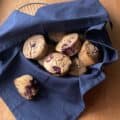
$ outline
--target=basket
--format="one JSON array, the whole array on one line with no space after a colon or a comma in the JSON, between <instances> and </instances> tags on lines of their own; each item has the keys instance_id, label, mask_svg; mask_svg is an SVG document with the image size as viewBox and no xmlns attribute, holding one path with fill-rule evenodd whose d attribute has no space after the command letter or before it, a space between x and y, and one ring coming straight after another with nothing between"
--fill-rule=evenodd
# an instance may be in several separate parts
<instances>
[{"instance_id":1,"label":"basket","mask_svg":"<svg viewBox=\"0 0 120 120\"><path fill-rule=\"evenodd\" d=\"M44 6L47 5L48 5L48 3L42 2L31 2L33 3L28 3L24 4L18 8L19 11L24 13L27 14L34 16L39 8Z\"/></svg>"}]
</instances>

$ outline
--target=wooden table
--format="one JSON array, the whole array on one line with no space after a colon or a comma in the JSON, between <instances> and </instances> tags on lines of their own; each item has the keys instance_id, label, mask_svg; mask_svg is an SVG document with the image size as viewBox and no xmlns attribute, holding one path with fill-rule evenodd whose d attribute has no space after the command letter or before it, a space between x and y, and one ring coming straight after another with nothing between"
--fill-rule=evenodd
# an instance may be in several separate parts
<instances>
[{"instance_id":1,"label":"wooden table","mask_svg":"<svg viewBox=\"0 0 120 120\"><path fill-rule=\"evenodd\" d=\"M86 105L86 110L81 116L79 119L80 120L120 120L120 61L117 62L106 67L106 71L107 77L105 81L100 85L94 89L89 92L85 97ZM113 23L113 29L112 31L108 31L110 32L110 36L114 46L115 47L120 50L120 0L101 0L101 2L105 7L108 11L110 15L111 19ZM24 3L31 2L31 0L5 0L0 0L0 12L1 10L0 17L0 24L4 23L3 22L12 11L17 7ZM0 120L15 120L14 116L10 111L2 99L0 99ZM49 2L55 1L54 2L59 0L43 0ZM36 0L32 0L33 1L38 1ZM37 0L39 1L41 0Z\"/></svg>"}]
</instances>

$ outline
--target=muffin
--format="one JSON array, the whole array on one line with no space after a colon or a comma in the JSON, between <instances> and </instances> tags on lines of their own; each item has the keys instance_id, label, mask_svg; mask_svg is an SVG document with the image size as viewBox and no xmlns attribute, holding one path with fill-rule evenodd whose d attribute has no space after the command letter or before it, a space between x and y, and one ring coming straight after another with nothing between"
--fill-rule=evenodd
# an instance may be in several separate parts
<instances>
[{"instance_id":1,"label":"muffin","mask_svg":"<svg viewBox=\"0 0 120 120\"><path fill-rule=\"evenodd\" d=\"M69 73L70 75L79 76L83 74L87 71L87 69L84 65L78 58L74 58L72 61L72 65L71 65Z\"/></svg>"},{"instance_id":2,"label":"muffin","mask_svg":"<svg viewBox=\"0 0 120 120\"><path fill-rule=\"evenodd\" d=\"M59 75L59 76L63 75L67 73L70 67L70 66L72 63L69 57L63 54L55 52L56 53L52 53L50 54L44 59L43 64L44 68L49 72L54 75Z\"/></svg>"},{"instance_id":3,"label":"muffin","mask_svg":"<svg viewBox=\"0 0 120 120\"><path fill-rule=\"evenodd\" d=\"M87 39L83 44L83 45L80 51L78 57L79 55L79 59L85 66L89 66L95 64L99 61L100 56L100 52L97 46L96 46L89 41Z\"/></svg>"},{"instance_id":4,"label":"muffin","mask_svg":"<svg viewBox=\"0 0 120 120\"><path fill-rule=\"evenodd\" d=\"M26 40L23 47L23 53L26 58L31 59L37 60L43 58L46 54L48 49L47 46L45 39L43 35L35 35L31 37Z\"/></svg>"},{"instance_id":5,"label":"muffin","mask_svg":"<svg viewBox=\"0 0 120 120\"><path fill-rule=\"evenodd\" d=\"M56 51L67 55L69 56L73 56L77 54L80 50L81 46L81 43L80 38L78 33L71 33L66 35L65 35L62 40L58 43L56 47Z\"/></svg>"},{"instance_id":6,"label":"muffin","mask_svg":"<svg viewBox=\"0 0 120 120\"><path fill-rule=\"evenodd\" d=\"M14 80L14 84L19 94L26 99L29 100L33 99L37 94L39 90L37 81L30 75L23 75L19 77Z\"/></svg>"},{"instance_id":7,"label":"muffin","mask_svg":"<svg viewBox=\"0 0 120 120\"><path fill-rule=\"evenodd\" d=\"M48 34L49 38L55 42L58 42L64 37L65 33L63 32L55 32L57 33L53 32Z\"/></svg>"}]
</instances>

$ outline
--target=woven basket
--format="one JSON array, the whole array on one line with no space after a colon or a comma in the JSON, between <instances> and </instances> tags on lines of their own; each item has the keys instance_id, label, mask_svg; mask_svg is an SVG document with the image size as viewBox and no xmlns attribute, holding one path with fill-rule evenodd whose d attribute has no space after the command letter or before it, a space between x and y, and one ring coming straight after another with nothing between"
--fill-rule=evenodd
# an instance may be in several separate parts
<instances>
[{"instance_id":1,"label":"woven basket","mask_svg":"<svg viewBox=\"0 0 120 120\"><path fill-rule=\"evenodd\" d=\"M19 11L24 13L27 14L34 16L37 11L40 7L42 7L46 5L48 5L48 3L42 2L35 2L37 3L33 2L35 3L28 3L23 5L18 8Z\"/></svg>"},{"instance_id":2,"label":"woven basket","mask_svg":"<svg viewBox=\"0 0 120 120\"><path fill-rule=\"evenodd\" d=\"M21 5L23 6L18 7L18 10L24 13L34 16L38 9L41 7L45 6L49 4L59 3L63 3L72 1L74 0L45 0L46 2L39 0L42 2L32 2Z\"/></svg>"}]
</instances>

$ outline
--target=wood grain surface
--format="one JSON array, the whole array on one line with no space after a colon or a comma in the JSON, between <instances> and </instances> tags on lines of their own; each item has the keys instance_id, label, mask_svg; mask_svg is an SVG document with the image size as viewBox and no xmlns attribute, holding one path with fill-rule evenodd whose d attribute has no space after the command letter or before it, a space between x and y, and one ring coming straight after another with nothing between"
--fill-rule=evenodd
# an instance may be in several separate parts
<instances>
[{"instance_id":1,"label":"wood grain surface","mask_svg":"<svg viewBox=\"0 0 120 120\"><path fill-rule=\"evenodd\" d=\"M105 71L107 77L105 81L101 84L89 92L85 97L86 105L86 109L84 113L80 116L79 120L120 120L120 61L119 61L107 66L106 67ZM110 15L111 19L113 23L113 30L111 31L109 30L110 37L113 43L113 46L119 50L120 50L120 0L101 0L101 2L108 11ZM32 2L41 1L39 0L0 0L0 24L2 24L8 16L14 9L19 7L20 6L25 3ZM0 120L15 120L15 118L13 114L10 111L5 103L1 98L0 100ZM43 1L48 2L50 3L62 1L66 1L64 0L40 0Z\"/></svg>"}]
</instances>

